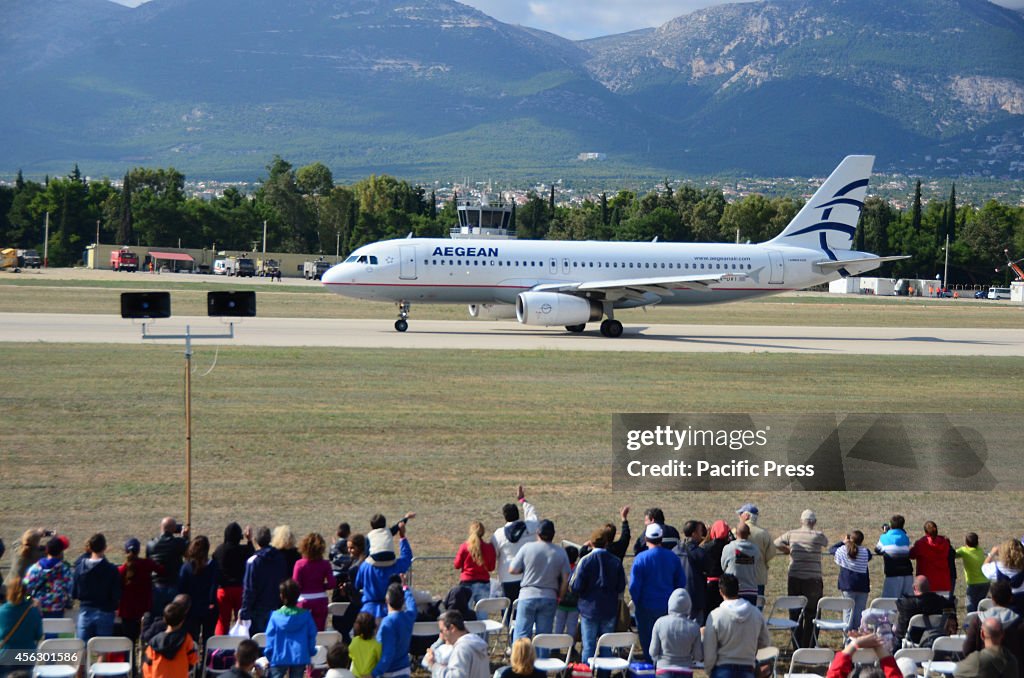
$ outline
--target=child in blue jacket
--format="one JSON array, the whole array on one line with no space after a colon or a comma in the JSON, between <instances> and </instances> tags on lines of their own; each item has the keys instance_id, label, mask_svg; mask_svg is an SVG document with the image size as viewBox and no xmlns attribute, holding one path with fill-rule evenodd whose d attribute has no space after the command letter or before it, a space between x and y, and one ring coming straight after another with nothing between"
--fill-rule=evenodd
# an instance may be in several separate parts
<instances>
[{"instance_id":1,"label":"child in blue jacket","mask_svg":"<svg viewBox=\"0 0 1024 678\"><path fill-rule=\"evenodd\" d=\"M265 655L270 662L270 678L302 678L316 651L317 628L310 611L297 607L300 591L299 586L294 579L288 579L280 584L279 592L283 606L272 613L266 629L267 643Z\"/></svg>"}]
</instances>

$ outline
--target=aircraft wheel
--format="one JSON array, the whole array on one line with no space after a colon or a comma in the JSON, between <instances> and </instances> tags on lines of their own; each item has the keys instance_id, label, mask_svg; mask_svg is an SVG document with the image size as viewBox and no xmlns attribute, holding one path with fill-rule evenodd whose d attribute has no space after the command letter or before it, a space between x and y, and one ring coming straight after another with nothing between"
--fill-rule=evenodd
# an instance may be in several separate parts
<instances>
[{"instance_id":1,"label":"aircraft wheel","mask_svg":"<svg viewBox=\"0 0 1024 678\"><path fill-rule=\"evenodd\" d=\"M408 327L408 322L404 319L397 319L394 325L395 329L399 332L403 332L407 331Z\"/></svg>"},{"instance_id":2,"label":"aircraft wheel","mask_svg":"<svg viewBox=\"0 0 1024 678\"><path fill-rule=\"evenodd\" d=\"M601 324L601 332L603 336L610 338L616 338L621 336L623 332L623 327L620 321L606 319Z\"/></svg>"},{"instance_id":3,"label":"aircraft wheel","mask_svg":"<svg viewBox=\"0 0 1024 678\"><path fill-rule=\"evenodd\" d=\"M567 331L574 333L581 333L585 330L586 324L584 323L580 323L582 324L570 325L565 326Z\"/></svg>"}]
</instances>

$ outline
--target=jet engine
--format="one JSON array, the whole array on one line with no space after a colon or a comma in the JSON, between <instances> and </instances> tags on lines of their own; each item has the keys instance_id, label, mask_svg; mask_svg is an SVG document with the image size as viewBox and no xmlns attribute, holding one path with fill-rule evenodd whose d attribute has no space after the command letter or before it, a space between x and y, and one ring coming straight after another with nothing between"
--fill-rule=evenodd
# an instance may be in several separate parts
<instances>
[{"instance_id":1,"label":"jet engine","mask_svg":"<svg viewBox=\"0 0 1024 678\"><path fill-rule=\"evenodd\" d=\"M558 325L569 326L579 325L602 319L603 309L601 305L585 298L556 292L523 292L516 297L516 315L519 322L528 325L554 326Z\"/></svg>"},{"instance_id":2,"label":"jet engine","mask_svg":"<svg viewBox=\"0 0 1024 678\"><path fill-rule=\"evenodd\" d=\"M487 320L508 319L516 318L516 307L510 304L469 304L468 309L470 317Z\"/></svg>"}]
</instances>

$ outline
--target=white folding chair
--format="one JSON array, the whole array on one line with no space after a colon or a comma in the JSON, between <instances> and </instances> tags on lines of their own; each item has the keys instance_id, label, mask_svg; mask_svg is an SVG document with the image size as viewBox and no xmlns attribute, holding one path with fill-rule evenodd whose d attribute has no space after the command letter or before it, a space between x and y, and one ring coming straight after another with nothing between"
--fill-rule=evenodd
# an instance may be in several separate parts
<instances>
[{"instance_id":1,"label":"white folding chair","mask_svg":"<svg viewBox=\"0 0 1024 678\"><path fill-rule=\"evenodd\" d=\"M346 613L350 605L350 602L333 602L328 604L328 614L333 617L342 616Z\"/></svg>"},{"instance_id":2,"label":"white folding chair","mask_svg":"<svg viewBox=\"0 0 1024 678\"><path fill-rule=\"evenodd\" d=\"M851 659L855 666L859 666L872 665L876 664L878 660L878 656L873 648L859 648L854 653Z\"/></svg>"},{"instance_id":3,"label":"white folding chair","mask_svg":"<svg viewBox=\"0 0 1024 678\"><path fill-rule=\"evenodd\" d=\"M915 665L919 667L925 665L933 659L934 654L932 648L901 648L895 653L894 658L897 661L903 658L908 658L914 661Z\"/></svg>"},{"instance_id":4,"label":"white folding chair","mask_svg":"<svg viewBox=\"0 0 1024 678\"><path fill-rule=\"evenodd\" d=\"M43 630L44 636L48 634L62 635L69 634L72 636L76 633L75 622L73 618L62 617L60 618L43 618Z\"/></svg>"},{"instance_id":5,"label":"white folding chair","mask_svg":"<svg viewBox=\"0 0 1024 678\"><path fill-rule=\"evenodd\" d=\"M239 644L243 639L242 637L225 635L216 635L207 639L204 649L203 656L202 669L200 673L200 678L210 674L214 675L226 672L230 669L215 669L210 666L211 655L214 650L236 651Z\"/></svg>"},{"instance_id":6,"label":"white folding chair","mask_svg":"<svg viewBox=\"0 0 1024 678\"><path fill-rule=\"evenodd\" d=\"M546 649L558 653L565 652L565 660L556 655L545 659L536 659L534 666L536 670L547 673L562 672L568 667L568 662L575 640L573 636L564 634L537 634L533 639L533 645L535 649Z\"/></svg>"},{"instance_id":7,"label":"white folding chair","mask_svg":"<svg viewBox=\"0 0 1024 678\"><path fill-rule=\"evenodd\" d=\"M489 645L489 650L492 657L497 655L504 635L507 646L510 627L505 625L505 617L511 603L507 597L483 598L476 603L475 610L479 621L483 622L485 626L485 632Z\"/></svg>"},{"instance_id":8,"label":"white folding chair","mask_svg":"<svg viewBox=\"0 0 1024 678\"><path fill-rule=\"evenodd\" d=\"M993 599L987 597L980 600L976 611L982 612L994 607L995 603L994 603Z\"/></svg>"},{"instance_id":9,"label":"white folding chair","mask_svg":"<svg viewBox=\"0 0 1024 678\"><path fill-rule=\"evenodd\" d=\"M936 638L932 646L933 653L933 657L925 666L924 674L926 678L933 673L948 675L953 675L957 663L956 659L962 655L964 639L964 636L948 636ZM953 660L935 660L935 655L946 655L948 652L954 655Z\"/></svg>"},{"instance_id":10,"label":"white folding chair","mask_svg":"<svg viewBox=\"0 0 1024 678\"><path fill-rule=\"evenodd\" d=\"M767 665L771 667L771 674L772 678L776 678L777 674L777 665L780 654L780 648L773 646L769 646L757 650L756 657L756 665L759 667Z\"/></svg>"},{"instance_id":11,"label":"white folding chair","mask_svg":"<svg viewBox=\"0 0 1024 678\"><path fill-rule=\"evenodd\" d=\"M961 628L965 631L970 628L972 621L973 621L979 618L979 612L975 611L966 614Z\"/></svg>"},{"instance_id":12,"label":"white folding chair","mask_svg":"<svg viewBox=\"0 0 1024 678\"><path fill-rule=\"evenodd\" d=\"M47 655L54 653L68 657L68 661L57 663L37 663L33 670L33 677L38 678L73 678L77 676L81 661L85 653L85 643L78 638L56 638L42 641L38 648L40 654Z\"/></svg>"},{"instance_id":13,"label":"white folding chair","mask_svg":"<svg viewBox=\"0 0 1024 678\"><path fill-rule=\"evenodd\" d=\"M943 616L942 614L925 615L921 614L917 614L912 616L908 623L907 633L903 639L903 647L908 648L917 647L916 643L911 637L916 635L919 639L921 635L914 632L920 630L922 634L926 629L935 627L941 624Z\"/></svg>"},{"instance_id":14,"label":"white folding chair","mask_svg":"<svg viewBox=\"0 0 1024 678\"><path fill-rule=\"evenodd\" d=\"M332 630L326 630L324 631L319 631L316 636L316 652L310 663L314 670L327 670L327 652L329 648L338 643L342 642L342 636L338 631Z\"/></svg>"},{"instance_id":15,"label":"white folding chair","mask_svg":"<svg viewBox=\"0 0 1024 678\"><path fill-rule=\"evenodd\" d=\"M895 619L895 614L898 613L897 602L898 598L884 597L879 597L872 600L868 606L868 608L881 609L894 613L891 618Z\"/></svg>"},{"instance_id":16,"label":"white folding chair","mask_svg":"<svg viewBox=\"0 0 1024 678\"><path fill-rule=\"evenodd\" d=\"M256 642L261 651L265 649L267 645L267 638L266 633L262 632L253 635L251 639Z\"/></svg>"},{"instance_id":17,"label":"white folding chair","mask_svg":"<svg viewBox=\"0 0 1024 678\"><path fill-rule=\"evenodd\" d=\"M624 673L628 670L630 662L633 656L634 648L638 641L638 635L633 632L613 632L604 634L599 637L595 646L595 656L589 659L592 674L596 676L598 671L607 671L611 673L619 672ZM601 649L608 649L614 654L610 657L600 657ZM628 656L624 659L614 653L616 652L628 648Z\"/></svg>"},{"instance_id":18,"label":"white folding chair","mask_svg":"<svg viewBox=\"0 0 1024 678\"><path fill-rule=\"evenodd\" d=\"M823 667L827 670L835 654L830 648L800 648L795 650L790 660L790 666L785 678L821 678L825 673L818 673L797 671L797 667Z\"/></svg>"},{"instance_id":19,"label":"white folding chair","mask_svg":"<svg viewBox=\"0 0 1024 678\"><path fill-rule=\"evenodd\" d=\"M818 600L815 619L813 620L814 630L812 639L814 646L818 646L819 632L824 631L841 632L845 641L847 634L847 623L843 618L847 611L852 611L854 604L854 600L841 597L823 597ZM839 613L839 620L824 618L824 614L829 612Z\"/></svg>"},{"instance_id":20,"label":"white folding chair","mask_svg":"<svg viewBox=\"0 0 1024 678\"><path fill-rule=\"evenodd\" d=\"M776 599L765 618L770 631L781 631L788 632L793 648L800 647L796 635L796 631L802 622L807 602L807 597L800 595L793 596L781 596ZM789 616L789 611L798 611L798 619L792 620ZM776 612L785 612L785 616L774 616Z\"/></svg>"},{"instance_id":21,"label":"white folding chair","mask_svg":"<svg viewBox=\"0 0 1024 678\"><path fill-rule=\"evenodd\" d=\"M125 637L105 636L98 636L90 639L87 644L86 655L87 655L86 672L90 678L97 676L131 676L133 667L134 651L133 641ZM94 657L115 653L124 653L129 661L104 661L100 658L94 661Z\"/></svg>"},{"instance_id":22,"label":"white folding chair","mask_svg":"<svg viewBox=\"0 0 1024 678\"><path fill-rule=\"evenodd\" d=\"M466 620L464 623L468 632L477 635L484 635L486 632L486 626L483 621L473 620Z\"/></svg>"}]
</instances>

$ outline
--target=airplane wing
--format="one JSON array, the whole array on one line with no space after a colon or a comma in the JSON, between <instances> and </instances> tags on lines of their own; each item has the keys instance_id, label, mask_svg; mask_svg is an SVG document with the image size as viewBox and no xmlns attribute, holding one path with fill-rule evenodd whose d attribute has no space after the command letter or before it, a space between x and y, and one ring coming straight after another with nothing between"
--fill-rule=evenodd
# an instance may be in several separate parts
<instances>
[{"instance_id":1,"label":"airplane wing","mask_svg":"<svg viewBox=\"0 0 1024 678\"><path fill-rule=\"evenodd\" d=\"M824 260L815 262L816 266L826 271L836 271L842 268L859 264L868 263L878 264L886 262L908 259L911 255L898 255L896 256L874 257L840 260Z\"/></svg>"},{"instance_id":2,"label":"airplane wing","mask_svg":"<svg viewBox=\"0 0 1024 678\"><path fill-rule=\"evenodd\" d=\"M663 297L675 294L675 289L680 287L693 290L707 291L712 283L746 280L748 276L744 273L724 272L723 273L680 276L671 276L629 279L615 279L577 283L548 283L535 286L532 291L557 292L581 296L587 293L602 293L610 300L625 298L643 299L644 295L652 293Z\"/></svg>"}]
</instances>

